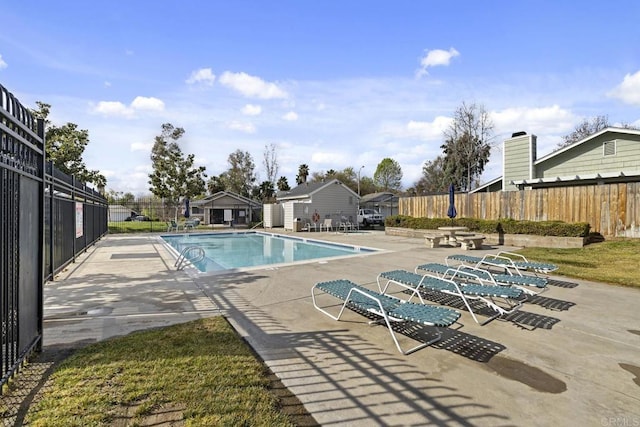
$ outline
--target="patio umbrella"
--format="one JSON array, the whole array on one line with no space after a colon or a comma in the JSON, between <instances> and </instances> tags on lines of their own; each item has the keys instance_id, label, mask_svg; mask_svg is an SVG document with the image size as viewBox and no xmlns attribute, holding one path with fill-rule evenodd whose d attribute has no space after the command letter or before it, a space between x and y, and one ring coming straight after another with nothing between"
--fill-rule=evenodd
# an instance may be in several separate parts
<instances>
[{"instance_id":1,"label":"patio umbrella","mask_svg":"<svg viewBox=\"0 0 640 427\"><path fill-rule=\"evenodd\" d=\"M453 184L450 184L449 189L449 205L447 213L447 216L453 220L456 217L457 213L455 206L455 189Z\"/></svg>"},{"instance_id":2,"label":"patio umbrella","mask_svg":"<svg viewBox=\"0 0 640 427\"><path fill-rule=\"evenodd\" d=\"M185 218L189 218L190 216L190 202L188 198L186 199L185 200L185 207L184 216Z\"/></svg>"}]
</instances>

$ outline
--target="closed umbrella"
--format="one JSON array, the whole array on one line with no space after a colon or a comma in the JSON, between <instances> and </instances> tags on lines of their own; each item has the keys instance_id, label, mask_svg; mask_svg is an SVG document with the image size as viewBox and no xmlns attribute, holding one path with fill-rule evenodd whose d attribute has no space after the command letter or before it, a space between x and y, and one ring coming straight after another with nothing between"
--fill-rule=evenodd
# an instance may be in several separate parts
<instances>
[{"instance_id":1,"label":"closed umbrella","mask_svg":"<svg viewBox=\"0 0 640 427\"><path fill-rule=\"evenodd\" d=\"M189 218L190 216L190 202L188 198L186 199L185 200L185 207L184 216L185 218Z\"/></svg>"},{"instance_id":2,"label":"closed umbrella","mask_svg":"<svg viewBox=\"0 0 640 427\"><path fill-rule=\"evenodd\" d=\"M449 187L449 205L447 213L447 216L453 220L456 217L457 213L455 206L455 189L453 184L452 183Z\"/></svg>"}]
</instances>

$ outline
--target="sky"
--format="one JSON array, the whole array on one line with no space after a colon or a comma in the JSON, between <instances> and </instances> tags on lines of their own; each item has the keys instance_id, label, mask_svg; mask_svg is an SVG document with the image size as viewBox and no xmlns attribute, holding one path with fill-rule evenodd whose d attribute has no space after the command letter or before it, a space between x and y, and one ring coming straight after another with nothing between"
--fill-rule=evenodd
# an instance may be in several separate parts
<instances>
[{"instance_id":1,"label":"sky","mask_svg":"<svg viewBox=\"0 0 640 427\"><path fill-rule=\"evenodd\" d=\"M59 126L71 121L89 132L90 141L83 156L86 166L107 176L107 191L149 194L150 151L163 123L186 129L179 146L213 177L229 169L228 156L238 149L252 154L260 182L267 178L263 162L266 146L275 146L279 171L294 187L299 165L307 164L311 173L350 168L370 178L383 158L394 158L402 168L404 189L419 180L424 164L442 154L443 134L462 103L481 105L488 111L494 126L491 158L480 181L485 182L502 175L502 144L513 132L524 131L537 136L538 158L547 154L583 120L604 114L612 125L640 125L640 1L626 1L458 1L378 0L270 1L113 1L38 0L27 2L4 2L0 7L0 83L30 109L39 101L51 104L50 121Z\"/></svg>"}]
</instances>

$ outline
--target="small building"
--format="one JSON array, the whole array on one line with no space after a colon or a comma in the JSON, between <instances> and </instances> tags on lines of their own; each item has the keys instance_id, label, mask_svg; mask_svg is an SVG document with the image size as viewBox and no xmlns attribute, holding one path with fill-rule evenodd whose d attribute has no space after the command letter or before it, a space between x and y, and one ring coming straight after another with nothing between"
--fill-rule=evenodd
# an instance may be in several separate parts
<instances>
[{"instance_id":1,"label":"small building","mask_svg":"<svg viewBox=\"0 0 640 427\"><path fill-rule=\"evenodd\" d=\"M125 206L121 205L108 205L108 222L119 222L126 221L128 217L130 219L136 217L138 213Z\"/></svg>"},{"instance_id":2,"label":"small building","mask_svg":"<svg viewBox=\"0 0 640 427\"><path fill-rule=\"evenodd\" d=\"M200 200L192 200L190 204L191 208L191 217L200 219L202 224L217 225L247 225L255 221L259 221L261 216L261 204L255 200L227 191L221 191L219 192Z\"/></svg>"},{"instance_id":3,"label":"small building","mask_svg":"<svg viewBox=\"0 0 640 427\"><path fill-rule=\"evenodd\" d=\"M335 227L343 220L357 222L357 212L360 196L337 179L326 181L303 183L288 191L278 193L276 199L282 210L283 225L286 230L298 231L308 223L320 223L327 219L331 219Z\"/></svg>"},{"instance_id":4,"label":"small building","mask_svg":"<svg viewBox=\"0 0 640 427\"><path fill-rule=\"evenodd\" d=\"M471 193L481 192L510 191L549 187L563 187L596 184L608 184L630 182L640 182L640 130L608 127L568 146L559 149L541 158L537 159L537 136L523 132L514 133L511 138L504 141L503 162L503 175L488 182L475 189Z\"/></svg>"}]
</instances>

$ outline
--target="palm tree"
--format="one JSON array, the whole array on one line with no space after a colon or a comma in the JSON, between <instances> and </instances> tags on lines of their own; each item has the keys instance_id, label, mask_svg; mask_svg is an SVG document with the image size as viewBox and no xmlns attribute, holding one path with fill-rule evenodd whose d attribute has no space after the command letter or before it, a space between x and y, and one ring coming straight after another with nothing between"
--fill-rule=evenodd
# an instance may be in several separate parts
<instances>
[{"instance_id":1,"label":"palm tree","mask_svg":"<svg viewBox=\"0 0 640 427\"><path fill-rule=\"evenodd\" d=\"M278 180L277 185L278 190L281 191L288 191L291 189L288 183L288 181L286 177L285 176L281 176Z\"/></svg>"},{"instance_id":2,"label":"palm tree","mask_svg":"<svg viewBox=\"0 0 640 427\"><path fill-rule=\"evenodd\" d=\"M302 163L299 167L298 176L297 174L296 180L297 184L301 184L306 182L309 174L309 169L308 165Z\"/></svg>"}]
</instances>

